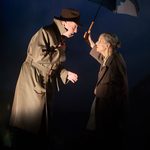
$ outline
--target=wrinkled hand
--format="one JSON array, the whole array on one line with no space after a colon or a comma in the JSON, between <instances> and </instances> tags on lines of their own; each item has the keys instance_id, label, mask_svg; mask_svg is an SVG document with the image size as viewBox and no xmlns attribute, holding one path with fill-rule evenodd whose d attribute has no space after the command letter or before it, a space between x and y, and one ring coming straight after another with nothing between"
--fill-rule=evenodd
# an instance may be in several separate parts
<instances>
[{"instance_id":1,"label":"wrinkled hand","mask_svg":"<svg viewBox=\"0 0 150 150\"><path fill-rule=\"evenodd\" d=\"M77 82L78 78L78 75L72 72L68 71L68 75L67 79L73 83Z\"/></svg>"}]
</instances>

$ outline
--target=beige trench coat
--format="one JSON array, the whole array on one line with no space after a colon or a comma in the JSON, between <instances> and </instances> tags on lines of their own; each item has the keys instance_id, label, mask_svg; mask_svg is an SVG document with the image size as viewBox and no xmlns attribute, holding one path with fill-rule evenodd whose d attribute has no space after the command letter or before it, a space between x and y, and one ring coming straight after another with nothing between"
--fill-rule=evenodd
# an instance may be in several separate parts
<instances>
[{"instance_id":1,"label":"beige trench coat","mask_svg":"<svg viewBox=\"0 0 150 150\"><path fill-rule=\"evenodd\" d=\"M60 49L55 48L57 44L58 46L60 36L65 30L63 26L61 25L59 20L54 19L54 21L52 25L39 29L35 35L32 38L29 44L27 53L27 57L22 66L21 69L17 83L14 97L10 119L10 125L16 127L29 131L37 133L39 129L41 124L42 114L44 109L44 105L46 101L46 84L50 76L48 75L51 71L52 70L56 71L61 64L65 59L65 51L66 50L58 48ZM67 70L61 68L60 73L60 77L65 85L66 81L67 83Z\"/></svg>"}]
</instances>

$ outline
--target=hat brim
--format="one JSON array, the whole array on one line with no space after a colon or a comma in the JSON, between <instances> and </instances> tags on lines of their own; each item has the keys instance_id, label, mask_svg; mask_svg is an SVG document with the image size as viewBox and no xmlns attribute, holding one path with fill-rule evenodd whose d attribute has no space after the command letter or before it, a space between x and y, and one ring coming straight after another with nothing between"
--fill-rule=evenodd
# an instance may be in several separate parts
<instances>
[{"instance_id":1,"label":"hat brim","mask_svg":"<svg viewBox=\"0 0 150 150\"><path fill-rule=\"evenodd\" d=\"M54 16L54 18L62 21L72 21L76 23L77 25L82 26L80 20L79 22L79 18L65 18L61 16L59 17Z\"/></svg>"}]
</instances>

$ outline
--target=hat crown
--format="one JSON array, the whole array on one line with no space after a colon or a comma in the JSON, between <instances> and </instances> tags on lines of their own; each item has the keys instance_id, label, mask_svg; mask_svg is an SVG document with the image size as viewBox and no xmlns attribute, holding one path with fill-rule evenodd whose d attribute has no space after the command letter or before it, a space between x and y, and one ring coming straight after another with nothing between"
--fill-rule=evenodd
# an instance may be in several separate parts
<instances>
[{"instance_id":1,"label":"hat crown","mask_svg":"<svg viewBox=\"0 0 150 150\"><path fill-rule=\"evenodd\" d=\"M60 16L61 17L54 17L57 19L64 21L72 21L76 23L81 26L80 21L80 12L77 10L70 8L64 8L66 9L62 9Z\"/></svg>"},{"instance_id":2,"label":"hat crown","mask_svg":"<svg viewBox=\"0 0 150 150\"><path fill-rule=\"evenodd\" d=\"M67 19L72 18L77 18L78 17L79 19L80 15L79 11L78 11L74 9L63 9L62 8L61 17L65 18L69 18Z\"/></svg>"}]
</instances>

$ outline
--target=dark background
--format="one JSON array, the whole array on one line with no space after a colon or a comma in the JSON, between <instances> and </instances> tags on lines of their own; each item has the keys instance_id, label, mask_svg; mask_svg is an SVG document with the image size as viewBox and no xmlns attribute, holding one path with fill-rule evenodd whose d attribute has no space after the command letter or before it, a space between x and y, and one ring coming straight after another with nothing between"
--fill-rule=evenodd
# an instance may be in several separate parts
<instances>
[{"instance_id":1,"label":"dark background","mask_svg":"<svg viewBox=\"0 0 150 150\"><path fill-rule=\"evenodd\" d=\"M88 28L98 8L98 5L87 0L46 0L42 1L38 0L12 0L1 0L0 16L1 20L0 29L0 39L1 43L0 58L0 132L0 142L7 147L11 147L11 137L9 133L9 128L8 124L12 101L16 83L19 74L20 68L26 56L26 52L29 41L33 34L42 26L44 26L52 22L53 16L59 16L62 8L72 7L81 11L81 21L83 26L79 28L78 33L72 38L67 40L68 46L66 68L78 74L79 78L78 82L75 84L70 83L61 89L54 102L54 114L56 127L64 138L68 139L80 136L80 134L85 127L90 109L93 99L93 91L97 78L98 65L96 61L89 56L89 48L83 39L83 34ZM103 7L100 10L92 30L92 38L96 41L100 33L105 32L113 32L118 35L122 43L122 47L119 49L123 55L126 61L129 81L130 103L129 142L130 144L129 149L145 149L149 142L150 126L149 122L150 114L149 106L150 94L150 43L150 0L138 0L140 9L138 17L136 17L120 14L115 14Z\"/></svg>"}]
</instances>

